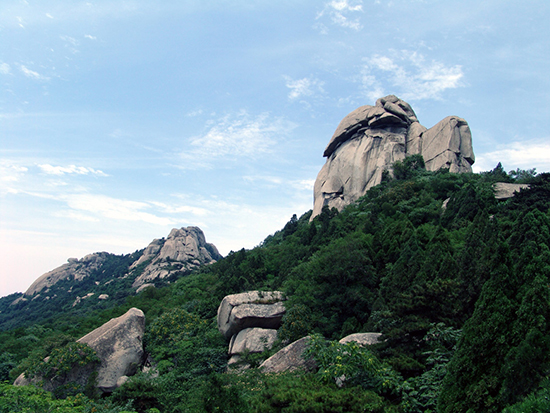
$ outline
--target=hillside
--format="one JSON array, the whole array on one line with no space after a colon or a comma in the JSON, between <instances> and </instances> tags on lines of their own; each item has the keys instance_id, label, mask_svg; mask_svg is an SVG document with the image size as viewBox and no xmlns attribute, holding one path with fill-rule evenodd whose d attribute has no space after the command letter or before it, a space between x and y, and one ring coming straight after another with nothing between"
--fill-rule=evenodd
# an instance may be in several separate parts
<instances>
[{"instance_id":1,"label":"hillside","mask_svg":"<svg viewBox=\"0 0 550 413\"><path fill-rule=\"evenodd\" d=\"M135 306L143 310L147 319L145 346L160 375L139 374L106 399L112 412L120 405L140 412L156 408L162 411L404 411L485 412L541 410L550 390L545 380L550 366L549 330L550 238L550 175L525 171L504 172L500 164L492 172L456 174L443 170L428 173L417 155L393 164L395 179L387 179L340 212L326 207L309 223L311 211L290 221L256 248L235 252L214 264L198 269L166 287L146 290L136 296L129 296L117 307L87 314L51 314L49 320L0 332L0 373L3 379L14 378L57 348ZM299 373L267 376L253 368L243 375L226 374L227 343L216 328L215 317L220 300L228 294L254 290L283 290L289 298L279 340L271 354L284 344L309 334L316 336L313 356L321 367L317 373ZM357 352L343 360L347 353L335 340L356 332L382 332L383 343ZM509 198L495 199L494 182L527 183L531 186ZM94 399L85 399L81 411L93 411ZM250 355L250 364L255 367L265 355ZM345 373L347 380L340 389L333 380ZM22 398L29 397L24 387L19 389Z\"/></svg>"}]
</instances>

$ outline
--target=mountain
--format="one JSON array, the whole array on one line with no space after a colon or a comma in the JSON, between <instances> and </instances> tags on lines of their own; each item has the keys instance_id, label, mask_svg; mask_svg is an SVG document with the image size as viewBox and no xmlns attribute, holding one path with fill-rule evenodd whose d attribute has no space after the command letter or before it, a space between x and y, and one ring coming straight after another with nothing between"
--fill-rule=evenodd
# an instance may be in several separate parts
<instances>
[{"instance_id":1,"label":"mountain","mask_svg":"<svg viewBox=\"0 0 550 413\"><path fill-rule=\"evenodd\" d=\"M312 218L320 214L323 206L334 207L340 210L365 195L368 189L381 183L385 174L393 174L393 163L412 155L421 155L424 161L426 170L433 171L444 168L454 173L471 172L475 157L473 152L470 128L465 120L454 116L447 117L428 130L419 123L415 113L409 104L392 94L377 100L375 106L365 105L348 114L340 123L322 155L328 159L317 176L314 188L314 205Z\"/></svg>"},{"instance_id":2,"label":"mountain","mask_svg":"<svg viewBox=\"0 0 550 413\"><path fill-rule=\"evenodd\" d=\"M135 294L140 287L149 286L161 286L204 265L211 264L222 258L215 246L207 242L203 231L196 226L171 230L167 238L155 239L144 249L131 254L119 255L102 252L89 254L80 259L69 258L67 263L44 274L34 281L24 294L18 294L0 299L0 329L23 325L43 320L62 311L66 311L82 315L88 311L109 308L122 303L127 296Z\"/></svg>"}]
</instances>

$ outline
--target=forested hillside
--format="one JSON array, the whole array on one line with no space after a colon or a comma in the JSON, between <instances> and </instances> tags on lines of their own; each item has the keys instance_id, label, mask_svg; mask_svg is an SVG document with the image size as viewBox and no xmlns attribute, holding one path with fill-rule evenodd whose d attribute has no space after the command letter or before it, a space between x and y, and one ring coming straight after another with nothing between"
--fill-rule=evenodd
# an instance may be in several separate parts
<instances>
[{"instance_id":1,"label":"forested hillside","mask_svg":"<svg viewBox=\"0 0 550 413\"><path fill-rule=\"evenodd\" d=\"M47 411L118 412L122 411L201 412L499 412L548 411L550 352L550 175L518 170L507 174L500 164L492 171L480 174L452 174L447 171L425 172L421 156L413 156L394 164L394 178L386 178L357 202L340 212L326 208L310 223L311 211L293 219L253 250L240 250L163 288L151 288L113 308L72 315L59 314L32 325L27 321L0 332L0 381L0 412L18 411L16 406L30 406L28 411ZM158 374L140 373L106 398L100 399L89 389L66 389L52 396L31 387L16 387L9 385L22 371L33 371L44 357L132 307L143 309L147 318L145 345ZM282 290L287 294L287 311L279 332L279 342L270 354L289 342L312 334L309 352L319 366L318 372L265 375L254 368L239 374L226 373L227 343L216 328L216 309L224 296L250 290ZM355 332L382 332L383 343L365 348L337 343L340 338ZM494 199L494 182L527 183L531 186L507 200ZM256 367L263 356L251 355L247 361ZM340 388L334 380L344 376L346 380Z\"/></svg>"}]
</instances>

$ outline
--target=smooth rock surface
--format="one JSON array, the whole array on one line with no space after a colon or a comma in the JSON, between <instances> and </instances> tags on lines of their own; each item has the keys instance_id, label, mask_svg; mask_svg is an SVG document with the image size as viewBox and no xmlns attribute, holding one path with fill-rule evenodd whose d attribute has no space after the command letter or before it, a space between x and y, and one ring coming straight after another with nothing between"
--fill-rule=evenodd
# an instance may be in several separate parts
<instances>
[{"instance_id":1,"label":"smooth rock surface","mask_svg":"<svg viewBox=\"0 0 550 413\"><path fill-rule=\"evenodd\" d=\"M380 342L381 333L355 333L342 338L339 342L343 344L351 342L355 342L361 346L366 346L376 344Z\"/></svg>"},{"instance_id":2,"label":"smooth rock surface","mask_svg":"<svg viewBox=\"0 0 550 413\"><path fill-rule=\"evenodd\" d=\"M304 337L288 345L263 362L259 367L260 370L265 373L276 373L299 370L312 371L316 369L316 364L313 359L307 359L303 356L308 344L309 337Z\"/></svg>"},{"instance_id":3,"label":"smooth rock surface","mask_svg":"<svg viewBox=\"0 0 550 413\"><path fill-rule=\"evenodd\" d=\"M232 336L229 346L229 355L231 356L241 354L246 352L251 353L260 353L266 350L271 349L277 337L277 330L261 328L247 328Z\"/></svg>"},{"instance_id":4,"label":"smooth rock surface","mask_svg":"<svg viewBox=\"0 0 550 413\"><path fill-rule=\"evenodd\" d=\"M257 327L271 329L277 329L281 324L282 318L286 310L282 302L284 299L284 294L278 291L270 292L252 291L243 293L226 296L222 301L218 309L217 316L217 322L219 331L223 334L226 339L230 339L233 335L246 328Z\"/></svg>"},{"instance_id":5,"label":"smooth rock surface","mask_svg":"<svg viewBox=\"0 0 550 413\"><path fill-rule=\"evenodd\" d=\"M378 99L375 106L363 106L350 113L341 121L323 154L328 159L317 176L314 188L314 207L311 219L320 214L324 206L334 207L340 210L363 196L370 187L380 184L384 171L391 172L392 164L414 154L421 154L424 158L427 170L434 171L441 168L448 168L452 172L472 172L471 165L475 162L469 125L462 119L451 115L429 129L421 125L409 104L392 95Z\"/></svg>"},{"instance_id":6,"label":"smooth rock surface","mask_svg":"<svg viewBox=\"0 0 550 413\"><path fill-rule=\"evenodd\" d=\"M111 392L117 388L117 381L123 376L130 376L136 373L143 361L144 354L143 345L143 337L145 329L145 317L143 312L136 308L132 308L122 316L112 319L98 328L76 341L89 345L95 351L100 360L100 364L97 371L97 387L104 392Z\"/></svg>"},{"instance_id":7,"label":"smooth rock surface","mask_svg":"<svg viewBox=\"0 0 550 413\"><path fill-rule=\"evenodd\" d=\"M494 194L496 199L505 199L513 197L515 193L523 189L529 188L529 184L518 184L498 182L493 185Z\"/></svg>"},{"instance_id":8,"label":"smooth rock surface","mask_svg":"<svg viewBox=\"0 0 550 413\"><path fill-rule=\"evenodd\" d=\"M154 239L145 250L143 255L129 267L131 271L141 264L149 261L149 263L140 275L134 280L133 287L137 288L146 283L158 278L163 278L170 275L174 271L182 271L194 269L201 265L213 263L222 258L217 249L213 244L207 243L203 232L199 227L191 227L172 229L166 240L162 239Z\"/></svg>"}]
</instances>

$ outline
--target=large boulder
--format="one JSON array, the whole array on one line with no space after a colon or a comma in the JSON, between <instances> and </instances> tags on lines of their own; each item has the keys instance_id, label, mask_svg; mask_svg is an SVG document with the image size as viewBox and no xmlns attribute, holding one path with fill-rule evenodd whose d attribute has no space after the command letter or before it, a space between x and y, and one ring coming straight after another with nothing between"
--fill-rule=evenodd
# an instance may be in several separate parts
<instances>
[{"instance_id":1,"label":"large boulder","mask_svg":"<svg viewBox=\"0 0 550 413\"><path fill-rule=\"evenodd\" d=\"M300 339L288 345L263 362L259 367L264 373L276 373L299 370L312 371L316 369L316 364L313 359L304 357L309 341L309 336Z\"/></svg>"},{"instance_id":2,"label":"large boulder","mask_svg":"<svg viewBox=\"0 0 550 413\"><path fill-rule=\"evenodd\" d=\"M130 270L134 270L141 264L148 263L141 273L134 281L133 287L137 288L150 281L160 278L165 278L175 271L188 271L203 265L213 263L222 258L217 249L213 244L207 243L203 231L197 227L190 226L185 228L176 229L174 227L166 239L154 239L145 250L143 255L135 262L131 265Z\"/></svg>"},{"instance_id":3,"label":"large boulder","mask_svg":"<svg viewBox=\"0 0 550 413\"><path fill-rule=\"evenodd\" d=\"M314 205L312 219L319 214L324 206L334 207L340 210L364 195L369 188L380 183L384 172L391 172L392 164L414 154L421 154L424 158L427 170L433 171L444 167L453 172L470 172L475 159L473 151L470 130L466 121L457 117L447 117L432 128L427 129L419 123L413 109L408 104L395 96L391 95L378 99L375 106L365 105L352 112L341 121L323 154L328 159L318 175L314 188Z\"/></svg>"},{"instance_id":4,"label":"large boulder","mask_svg":"<svg viewBox=\"0 0 550 413\"><path fill-rule=\"evenodd\" d=\"M109 321L76 341L87 345L94 350L99 359L98 365L90 364L74 368L61 377L57 377L53 380L46 380L42 378L26 379L23 373L15 380L14 385L27 385L33 383L40 383L45 390L52 391L69 383L74 383L80 386L86 385L93 373L97 373L95 384L98 389L105 393L109 393L117 388L123 377L134 375L143 363L144 354L143 345L143 337L145 329L145 317L143 312L136 308L132 308L123 315ZM46 363L50 358L45 358Z\"/></svg>"},{"instance_id":5,"label":"large boulder","mask_svg":"<svg viewBox=\"0 0 550 413\"><path fill-rule=\"evenodd\" d=\"M111 392L117 388L117 382L120 377L134 375L143 362L144 353L143 346L143 338L145 330L145 317L143 311L136 308L132 308L122 316L113 319L76 341L89 345L95 351L100 360L100 364L97 373L97 387L104 392Z\"/></svg>"},{"instance_id":6,"label":"large boulder","mask_svg":"<svg viewBox=\"0 0 550 413\"><path fill-rule=\"evenodd\" d=\"M246 353L260 353L271 348L277 337L277 330L260 328L246 328L233 336L229 345L229 356Z\"/></svg>"},{"instance_id":7,"label":"large boulder","mask_svg":"<svg viewBox=\"0 0 550 413\"><path fill-rule=\"evenodd\" d=\"M226 296L222 301L218 309L217 316L218 329L224 336L228 340L240 331L247 328L256 327L267 329L276 329L280 327L285 310L283 302L284 298L284 293L277 291L272 292L254 291Z\"/></svg>"}]
</instances>

